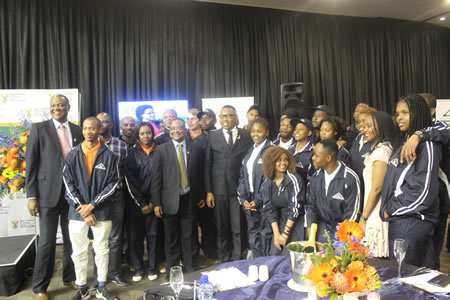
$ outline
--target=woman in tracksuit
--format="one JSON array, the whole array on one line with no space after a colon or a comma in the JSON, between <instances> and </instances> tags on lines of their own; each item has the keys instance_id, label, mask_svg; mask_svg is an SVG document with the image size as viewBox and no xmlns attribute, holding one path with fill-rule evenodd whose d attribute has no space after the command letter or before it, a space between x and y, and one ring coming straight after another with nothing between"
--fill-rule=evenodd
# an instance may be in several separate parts
<instances>
[{"instance_id":1,"label":"woman in tracksuit","mask_svg":"<svg viewBox=\"0 0 450 300\"><path fill-rule=\"evenodd\" d=\"M322 121L320 127L320 139L323 140L327 139L332 140L336 142L341 139L341 140L345 140L345 136L346 132L344 124L345 121L335 116L332 116ZM339 149L338 152L337 159L342 162L347 166L350 166L351 160L349 151L345 147L338 145Z\"/></svg>"},{"instance_id":2,"label":"woman in tracksuit","mask_svg":"<svg viewBox=\"0 0 450 300\"><path fill-rule=\"evenodd\" d=\"M434 227L439 219L439 201L438 197L439 187L438 174L441 151L436 144L427 141L419 144L416 151L416 159L411 165L406 162L400 162L401 147L395 150L390 158L382 192L382 202L379 216L385 221L389 222L389 256L391 260L395 260L393 248L395 239L405 239L407 248L404 263L420 266L433 267L434 262L433 253L433 243L432 239ZM431 119L428 106L421 96L414 94L398 100L396 110L396 122L405 140L416 131L431 125Z\"/></svg>"},{"instance_id":3,"label":"woman in tracksuit","mask_svg":"<svg viewBox=\"0 0 450 300\"><path fill-rule=\"evenodd\" d=\"M136 282L142 280L142 276L147 272L149 281L157 279L156 250L158 227L158 218L154 215L150 197L151 174L152 158L155 147L153 126L149 123L143 122L138 125L137 132L137 142L133 147L129 148L127 160L126 175L125 177L128 189L133 201L128 201L127 206L127 218L128 222L127 226L129 243L129 250L131 263L136 271L135 275L131 278ZM147 238L148 265L144 266L143 256L144 254L144 239Z\"/></svg>"},{"instance_id":4,"label":"woman in tracksuit","mask_svg":"<svg viewBox=\"0 0 450 300\"><path fill-rule=\"evenodd\" d=\"M298 241L305 240L304 215L304 211L305 193L306 189L302 178L296 172L295 160L289 151L277 146L274 146L268 150L264 156L263 163L263 170L265 179L260 194L258 195L263 203L263 213L267 223L268 229L272 228L272 234L271 238L266 240L266 245L269 255L287 255L287 251L284 247L291 241Z\"/></svg>"},{"instance_id":5,"label":"woman in tracksuit","mask_svg":"<svg viewBox=\"0 0 450 300\"><path fill-rule=\"evenodd\" d=\"M247 222L249 251L248 258L263 256L266 254L263 247L264 243L264 223L261 215L262 203L254 196L259 193L262 184L264 180L262 166L262 159L265 153L272 145L271 141L267 139L269 132L269 124L266 120L261 118L254 121L250 129L250 134L254 142L254 146L250 148L243 160L240 172L239 186L237 191L239 203L243 206Z\"/></svg>"},{"instance_id":6,"label":"woman in tracksuit","mask_svg":"<svg viewBox=\"0 0 450 300\"><path fill-rule=\"evenodd\" d=\"M377 110L371 107L368 107L360 111L358 118L359 124L356 129L360 132L356 137L351 146L349 150L350 156L350 166L355 172L358 176L360 180L360 184L361 190L360 194L362 199L364 199L364 177L363 179L364 162L365 158L369 155L371 148L372 150L373 142L365 139L362 131L366 122L370 117L370 113ZM361 201L360 211L363 211L364 207L364 201Z\"/></svg>"},{"instance_id":7,"label":"woman in tracksuit","mask_svg":"<svg viewBox=\"0 0 450 300\"><path fill-rule=\"evenodd\" d=\"M299 119L295 118L291 120L291 125L294 129L293 135L296 142L289 149L293 155L296 162L297 173L303 178L304 182L308 182L315 170L312 161L313 151L314 145L311 139L313 132L314 128L310 120L304 119Z\"/></svg>"}]
</instances>

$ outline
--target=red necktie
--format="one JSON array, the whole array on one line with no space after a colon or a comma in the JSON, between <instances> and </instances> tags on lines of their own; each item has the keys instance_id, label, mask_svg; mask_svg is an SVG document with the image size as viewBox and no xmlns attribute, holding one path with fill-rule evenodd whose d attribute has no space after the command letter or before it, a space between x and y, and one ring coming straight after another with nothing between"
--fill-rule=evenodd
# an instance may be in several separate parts
<instances>
[{"instance_id":1,"label":"red necktie","mask_svg":"<svg viewBox=\"0 0 450 300\"><path fill-rule=\"evenodd\" d=\"M59 140L64 160L65 159L67 154L70 150L70 146L66 132L65 127L63 124L60 124L58 132L58 136Z\"/></svg>"}]
</instances>

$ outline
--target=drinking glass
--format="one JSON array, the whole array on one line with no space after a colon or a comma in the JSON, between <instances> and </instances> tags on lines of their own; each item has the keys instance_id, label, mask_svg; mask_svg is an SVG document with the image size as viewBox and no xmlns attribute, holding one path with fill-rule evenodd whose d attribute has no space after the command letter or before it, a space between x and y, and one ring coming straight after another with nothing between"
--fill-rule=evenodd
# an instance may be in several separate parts
<instances>
[{"instance_id":1,"label":"drinking glass","mask_svg":"<svg viewBox=\"0 0 450 300\"><path fill-rule=\"evenodd\" d=\"M401 278L401 264L405 256L406 252L406 247L405 240L403 239L395 239L394 242L394 254L397 260L398 264L398 278Z\"/></svg>"},{"instance_id":2,"label":"drinking glass","mask_svg":"<svg viewBox=\"0 0 450 300\"><path fill-rule=\"evenodd\" d=\"M181 266L172 266L170 270L170 284L175 294L177 300L179 299L179 295L183 286L184 282L184 279L182 270Z\"/></svg>"}]
</instances>

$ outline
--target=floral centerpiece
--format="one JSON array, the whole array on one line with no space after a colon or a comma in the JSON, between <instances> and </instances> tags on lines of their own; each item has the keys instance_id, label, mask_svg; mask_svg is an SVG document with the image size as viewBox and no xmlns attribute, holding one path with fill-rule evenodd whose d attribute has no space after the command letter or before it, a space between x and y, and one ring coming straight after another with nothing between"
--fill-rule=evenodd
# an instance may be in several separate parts
<instances>
[{"instance_id":1,"label":"floral centerpiece","mask_svg":"<svg viewBox=\"0 0 450 300\"><path fill-rule=\"evenodd\" d=\"M331 300L336 299L337 296L353 293L358 293L372 291L380 287L381 285L376 269L368 264L367 258L371 255L369 249L361 244L364 234L362 229L355 221L344 221L337 226L337 231L333 241L328 233L324 233L328 240L327 247L317 255L312 255L311 258L312 265L305 277L313 282L316 288L317 295L320 297L330 296Z\"/></svg>"},{"instance_id":2,"label":"floral centerpiece","mask_svg":"<svg viewBox=\"0 0 450 300\"><path fill-rule=\"evenodd\" d=\"M26 144L31 126L31 124L28 120L24 118L21 126L10 126L9 132L8 136L1 132L0 133L0 198L7 194L10 194L25 190L25 178L26 174L25 170L26 166L25 156L26 148Z\"/></svg>"}]
</instances>

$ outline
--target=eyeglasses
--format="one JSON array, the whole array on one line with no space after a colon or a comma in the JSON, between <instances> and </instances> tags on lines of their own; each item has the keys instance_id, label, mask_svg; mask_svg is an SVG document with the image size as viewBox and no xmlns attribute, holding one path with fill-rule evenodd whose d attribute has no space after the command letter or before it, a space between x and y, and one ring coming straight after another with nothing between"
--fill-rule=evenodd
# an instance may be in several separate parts
<instances>
[{"instance_id":1,"label":"eyeglasses","mask_svg":"<svg viewBox=\"0 0 450 300\"><path fill-rule=\"evenodd\" d=\"M235 114L226 114L222 115L219 115L219 118L222 119L229 119L237 115Z\"/></svg>"}]
</instances>

